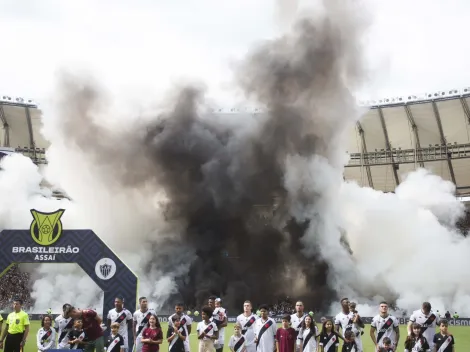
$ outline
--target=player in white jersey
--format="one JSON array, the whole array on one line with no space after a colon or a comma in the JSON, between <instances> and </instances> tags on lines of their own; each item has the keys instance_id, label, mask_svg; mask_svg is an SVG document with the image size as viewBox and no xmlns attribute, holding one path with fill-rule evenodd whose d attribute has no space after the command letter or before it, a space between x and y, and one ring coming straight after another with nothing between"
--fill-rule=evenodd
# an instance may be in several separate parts
<instances>
[{"instance_id":1,"label":"player in white jersey","mask_svg":"<svg viewBox=\"0 0 470 352\"><path fill-rule=\"evenodd\" d=\"M318 347L317 344L317 340L320 334L319 330L315 323L313 319L309 314L304 318L304 322L302 323L302 327L299 334L299 338L301 341L299 348L299 351L306 352L316 352Z\"/></svg>"},{"instance_id":2,"label":"player in white jersey","mask_svg":"<svg viewBox=\"0 0 470 352\"><path fill-rule=\"evenodd\" d=\"M400 336L399 323L397 318L392 315L388 314L388 305L386 301L382 301L379 306L379 314L372 319L370 331L370 336L373 342L377 349L380 347L384 347L384 338L388 338L391 340L393 348L396 350L399 342Z\"/></svg>"},{"instance_id":3,"label":"player in white jersey","mask_svg":"<svg viewBox=\"0 0 470 352\"><path fill-rule=\"evenodd\" d=\"M228 323L227 313L225 308L221 307L221 299L214 296L210 296L208 302L210 307L214 310L213 312L212 319L216 324L218 328L219 334L219 339L215 342L215 346L216 352L222 352L223 350L225 339L225 334L224 336L225 328Z\"/></svg>"},{"instance_id":4,"label":"player in white jersey","mask_svg":"<svg viewBox=\"0 0 470 352\"><path fill-rule=\"evenodd\" d=\"M259 310L261 315L259 319L256 320L254 330L255 334L256 352L273 352L276 347L275 339L277 328L276 323L273 319L268 316L268 305L260 305Z\"/></svg>"},{"instance_id":5,"label":"player in white jersey","mask_svg":"<svg viewBox=\"0 0 470 352\"><path fill-rule=\"evenodd\" d=\"M229 346L231 352L245 352L246 350L246 338L242 333L242 327L237 321L234 326L234 333L230 338L228 346Z\"/></svg>"},{"instance_id":6,"label":"player in white jersey","mask_svg":"<svg viewBox=\"0 0 470 352\"><path fill-rule=\"evenodd\" d=\"M175 315L179 318L180 326L179 330L181 331L185 331L187 337L183 344L184 344L185 350L187 352L191 351L190 350L190 340L191 328L192 320L188 315L184 314L184 307L183 303L177 303L175 306L175 313L171 315L168 319L168 322L169 326L175 327L173 325L172 319Z\"/></svg>"},{"instance_id":7,"label":"player in white jersey","mask_svg":"<svg viewBox=\"0 0 470 352\"><path fill-rule=\"evenodd\" d=\"M140 297L139 300L140 309L136 310L136 311L133 315L133 334L135 350L137 352L142 352L143 343L141 343L142 333L144 329L150 327L149 320L152 315L156 316L156 312L152 309L148 309L148 301L146 297Z\"/></svg>"},{"instance_id":8,"label":"player in white jersey","mask_svg":"<svg viewBox=\"0 0 470 352\"><path fill-rule=\"evenodd\" d=\"M214 352L214 342L218 340L218 330L217 325L212 319L213 308L206 306L202 308L201 318L202 316L202 321L198 323L197 328L197 332L199 343L199 352Z\"/></svg>"},{"instance_id":9,"label":"player in white jersey","mask_svg":"<svg viewBox=\"0 0 470 352\"><path fill-rule=\"evenodd\" d=\"M47 350L56 348L56 331L52 327L52 318L47 315L42 318L41 324L41 328L37 331L37 339L36 337L38 351L42 352Z\"/></svg>"},{"instance_id":10,"label":"player in white jersey","mask_svg":"<svg viewBox=\"0 0 470 352\"><path fill-rule=\"evenodd\" d=\"M71 330L72 332L74 322L72 318L64 318L62 314L58 316L57 316L55 320L55 323L54 328L57 333L58 337L58 345L59 349L70 349L70 345L68 343L68 335Z\"/></svg>"},{"instance_id":11,"label":"player in white jersey","mask_svg":"<svg viewBox=\"0 0 470 352\"><path fill-rule=\"evenodd\" d=\"M431 310L431 304L428 302L423 302L421 309L415 311L411 314L407 329L408 331L408 335L411 335L412 329L412 323L418 323L421 327L421 331L423 335L426 339L432 351L434 344L433 339L436 332L436 326L438 326L440 321L438 315Z\"/></svg>"},{"instance_id":12,"label":"player in white jersey","mask_svg":"<svg viewBox=\"0 0 470 352\"><path fill-rule=\"evenodd\" d=\"M307 315L304 311L304 307L303 302L299 301L295 304L296 313L292 314L291 317L291 325L296 331L296 337L297 335L296 344L296 351L299 351L301 340L302 333L301 332L301 328L305 318Z\"/></svg>"},{"instance_id":13,"label":"player in white jersey","mask_svg":"<svg viewBox=\"0 0 470 352\"><path fill-rule=\"evenodd\" d=\"M244 312L238 316L236 322L240 324L242 333L245 338L245 344L246 352L256 352L255 335L254 329L255 327L255 323L258 318L258 316L252 313L252 305L250 301L245 301L243 306Z\"/></svg>"},{"instance_id":14,"label":"player in white jersey","mask_svg":"<svg viewBox=\"0 0 470 352\"><path fill-rule=\"evenodd\" d=\"M118 296L115 300L115 308L109 311L107 317L107 326L111 328L111 324L115 322L119 324L119 334L123 337L124 341L124 349L127 350L129 349L129 345L128 330L132 323L133 318L132 313L123 306L124 302L124 299Z\"/></svg>"},{"instance_id":15,"label":"player in white jersey","mask_svg":"<svg viewBox=\"0 0 470 352\"><path fill-rule=\"evenodd\" d=\"M359 315L356 313L350 312L349 305L349 299L344 297L341 301L342 310L343 311L336 315L334 320L335 328L341 338L344 339L343 334L344 336L345 331L352 331L355 336L355 341L357 349L357 352L363 352L363 349L360 329L364 327ZM342 330L341 334L339 331L340 327Z\"/></svg>"}]
</instances>

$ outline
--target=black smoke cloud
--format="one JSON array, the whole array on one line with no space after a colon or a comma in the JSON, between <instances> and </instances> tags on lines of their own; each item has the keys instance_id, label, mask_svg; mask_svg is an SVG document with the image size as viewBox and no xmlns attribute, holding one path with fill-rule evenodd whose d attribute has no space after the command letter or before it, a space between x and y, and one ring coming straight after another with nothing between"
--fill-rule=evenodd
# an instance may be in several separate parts
<instances>
[{"instance_id":1,"label":"black smoke cloud","mask_svg":"<svg viewBox=\"0 0 470 352\"><path fill-rule=\"evenodd\" d=\"M323 15L299 20L288 35L262 44L252 50L236 71L237 83L249 99L255 100L264 107L264 112L244 119L239 123L225 121L207 106L203 88L189 85L178 88L155 118L140 121L119 132L109 130L95 117L106 112L107 102L100 90L92 81L70 75L62 76L58 105L61 117L59 124L66 145L80 149L94 164L101 164L111 187L160 190L165 194L164 213L165 221L176 226L179 233L152 248L155 255L149 266L156 263L162 273L172 273L175 266L191 263L189 271L175 277L177 289L172 298L200 306L211 293L223 297L225 307L232 308L249 299L258 304L272 301L283 295L295 296L307 302L310 308L325 309L337 295L329 279L330 266L322 256L320 243L306 246L305 234L314 222L321 221L318 214L299 218L292 214L293 204L315 204L317 198L309 192L290 195L285 187L286 158L293 156L306 158L317 154L327 159L333 158L332 146L338 133L342 130L354 101L349 89L361 78L361 62L357 51L360 27L351 2L329 1L323 5Z\"/></svg>"}]
</instances>

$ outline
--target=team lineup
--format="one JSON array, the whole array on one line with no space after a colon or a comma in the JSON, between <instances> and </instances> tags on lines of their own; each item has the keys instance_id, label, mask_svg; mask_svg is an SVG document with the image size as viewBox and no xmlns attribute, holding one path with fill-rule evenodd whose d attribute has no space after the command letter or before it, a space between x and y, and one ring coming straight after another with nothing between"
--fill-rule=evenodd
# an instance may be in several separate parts
<instances>
[{"instance_id":1,"label":"team lineup","mask_svg":"<svg viewBox=\"0 0 470 352\"><path fill-rule=\"evenodd\" d=\"M362 341L365 327L356 309L356 304L343 297L341 301L342 311L332 319L322 318L320 330L312 315L305 313L304 304L300 301L295 304L296 314L282 316L282 326L278 328L275 320L269 316L268 306L261 304L255 314L250 300L243 303L243 313L237 317L233 333L227 346L231 352L338 352L341 339L343 352L364 352ZM133 339L133 352L158 352L164 339L162 328L155 311L149 308L147 299L143 296L139 300L139 309L133 314L125 308L123 299L119 297L115 299L115 308L108 312L106 322L93 310L76 308L69 304L63 304L63 313L56 318L54 326L51 315L46 315L42 318L41 327L37 333L36 343L39 352L55 349L76 349L88 352L129 352L129 338ZM411 314L407 328L408 334L400 346L399 320L388 312L388 303L382 301L379 305L379 314L373 317L369 334L377 352L403 351L408 352L455 352L455 344L454 337L448 333L448 322L432 311L430 303L424 302L421 308ZM202 320L197 324L196 333L199 344L199 352L223 352L225 340L225 329L228 323L227 310L223 308L221 299L211 295L201 311ZM15 300L13 305L14 311L8 315L1 337L0 346L6 352L21 352L29 332L29 317L21 308L21 300ZM165 338L169 346L169 352L191 352L189 340L192 334L192 318L184 312L184 305L178 302L175 306L175 313L168 318L168 329ZM440 331L436 333L437 326Z\"/></svg>"}]
</instances>

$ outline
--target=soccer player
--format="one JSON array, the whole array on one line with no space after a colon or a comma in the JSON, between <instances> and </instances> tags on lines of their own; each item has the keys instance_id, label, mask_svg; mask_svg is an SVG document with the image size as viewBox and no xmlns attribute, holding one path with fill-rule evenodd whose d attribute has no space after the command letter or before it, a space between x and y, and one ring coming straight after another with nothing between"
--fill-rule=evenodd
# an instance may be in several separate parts
<instances>
[{"instance_id":1,"label":"soccer player","mask_svg":"<svg viewBox=\"0 0 470 352\"><path fill-rule=\"evenodd\" d=\"M159 351L159 346L163 341L163 334L158 318L154 315L152 315L149 320L149 327L144 329L141 341L143 344L142 352L155 352Z\"/></svg>"},{"instance_id":2,"label":"soccer player","mask_svg":"<svg viewBox=\"0 0 470 352\"><path fill-rule=\"evenodd\" d=\"M113 322L110 327L111 328L111 332L107 339L105 344L106 348L106 352L124 352L125 350L125 342L123 337L119 334L120 324L116 322Z\"/></svg>"},{"instance_id":3,"label":"soccer player","mask_svg":"<svg viewBox=\"0 0 470 352\"><path fill-rule=\"evenodd\" d=\"M382 301L379 306L379 314L372 319L370 331L370 336L376 348L380 347L384 347L384 338L390 338L395 349L398 345L400 337L399 323L397 318L392 315L388 314L388 305L386 301Z\"/></svg>"},{"instance_id":4,"label":"soccer player","mask_svg":"<svg viewBox=\"0 0 470 352\"><path fill-rule=\"evenodd\" d=\"M56 341L56 331L51 328L52 324L52 320L50 316L44 316L41 321L41 327L37 333L37 347L39 351L45 351L51 349L55 349Z\"/></svg>"},{"instance_id":5,"label":"soccer player","mask_svg":"<svg viewBox=\"0 0 470 352\"><path fill-rule=\"evenodd\" d=\"M424 336L420 324L416 323L412 323L411 328L411 334L406 338L405 343L405 352L430 352L431 350L428 341Z\"/></svg>"},{"instance_id":6,"label":"soccer player","mask_svg":"<svg viewBox=\"0 0 470 352\"><path fill-rule=\"evenodd\" d=\"M221 305L221 299L214 296L210 296L208 301L209 305L213 310L212 320L216 323L218 328L219 338L215 343L216 352L222 352L223 350L225 340L224 329L228 325L227 312Z\"/></svg>"},{"instance_id":7,"label":"soccer player","mask_svg":"<svg viewBox=\"0 0 470 352\"><path fill-rule=\"evenodd\" d=\"M13 307L14 311L8 315L5 328L1 336L0 341L0 349L4 349L4 352L20 352L24 347L26 340L28 336L30 326L29 317L27 313L22 310L22 300L16 298L13 303Z\"/></svg>"},{"instance_id":8,"label":"soccer player","mask_svg":"<svg viewBox=\"0 0 470 352\"><path fill-rule=\"evenodd\" d=\"M433 341L434 345L434 349L433 352L455 352L455 346L454 348L455 342L454 337L448 333L448 321L444 319L440 321L439 329L440 327L440 332L434 335Z\"/></svg>"},{"instance_id":9,"label":"soccer player","mask_svg":"<svg viewBox=\"0 0 470 352\"><path fill-rule=\"evenodd\" d=\"M255 336L254 327L255 327L255 323L258 318L258 316L252 313L252 305L250 301L245 301L243 305L244 312L237 317L237 323L240 324L242 333L245 338L245 346L247 352L256 352Z\"/></svg>"},{"instance_id":10,"label":"soccer player","mask_svg":"<svg viewBox=\"0 0 470 352\"><path fill-rule=\"evenodd\" d=\"M81 319L76 319L75 321L74 319L74 324L73 329L69 332L67 337L68 343L72 350L73 349L82 349L86 346L87 342L87 339L85 331L83 329L83 323Z\"/></svg>"},{"instance_id":11,"label":"soccer player","mask_svg":"<svg viewBox=\"0 0 470 352\"><path fill-rule=\"evenodd\" d=\"M202 321L198 323L197 327L197 331L199 343L199 352L214 352L214 341L217 341L219 337L217 324L212 320L213 313L213 309L209 306L202 307L201 317L202 315Z\"/></svg>"},{"instance_id":12,"label":"soccer player","mask_svg":"<svg viewBox=\"0 0 470 352\"><path fill-rule=\"evenodd\" d=\"M295 304L296 313L292 314L291 317L291 324L294 329L295 329L297 338L296 343L296 351L300 351L300 345L301 341L300 338L302 334L301 333L301 328L303 323L306 316L308 316L309 315L304 312L304 306L303 302L299 301Z\"/></svg>"},{"instance_id":13,"label":"soccer player","mask_svg":"<svg viewBox=\"0 0 470 352\"><path fill-rule=\"evenodd\" d=\"M175 306L175 313L168 318L169 324L170 327L172 324L172 318L176 316L177 317L179 318L179 331L183 331L183 329L186 337L187 337L184 341L185 351L188 352L190 351L190 341L189 337L191 333L191 328L192 320L188 315L184 314L184 304L182 303L177 303Z\"/></svg>"},{"instance_id":14,"label":"soccer player","mask_svg":"<svg viewBox=\"0 0 470 352\"><path fill-rule=\"evenodd\" d=\"M256 320L255 325L255 338L256 348L257 352L273 352L276 347L275 342L276 332L277 330L276 323L273 319L268 317L268 309L269 309L267 305L261 305L259 308L260 314L260 318Z\"/></svg>"},{"instance_id":15,"label":"soccer player","mask_svg":"<svg viewBox=\"0 0 470 352\"><path fill-rule=\"evenodd\" d=\"M357 348L357 352L363 352L362 343L360 331L360 328L364 328L364 325L361 320L359 315L350 311L349 306L349 300L350 299L346 298L341 299L342 312L336 315L335 320L335 328L338 333L340 338L344 337L338 332L341 327L343 336L346 331L352 331L355 335L355 341Z\"/></svg>"},{"instance_id":16,"label":"soccer player","mask_svg":"<svg viewBox=\"0 0 470 352\"><path fill-rule=\"evenodd\" d=\"M380 349L382 349L386 352L393 352L398 348L395 346L393 346L391 339L388 337L384 337L383 340L383 346L377 349L380 351Z\"/></svg>"},{"instance_id":17,"label":"soccer player","mask_svg":"<svg viewBox=\"0 0 470 352\"><path fill-rule=\"evenodd\" d=\"M355 335L351 330L344 332L344 342L342 348L342 352L356 352L357 350L357 346L355 340Z\"/></svg>"},{"instance_id":18,"label":"soccer player","mask_svg":"<svg viewBox=\"0 0 470 352\"><path fill-rule=\"evenodd\" d=\"M295 348L296 348L297 332L294 328L290 327L291 321L291 315L286 315L282 317L282 324L281 328L277 329L276 334L276 343L278 352L294 352Z\"/></svg>"},{"instance_id":19,"label":"soccer player","mask_svg":"<svg viewBox=\"0 0 470 352\"><path fill-rule=\"evenodd\" d=\"M305 317L305 318L300 331L300 345L299 350L303 352L316 352L317 348L317 339L319 335L318 329L312 317L310 316Z\"/></svg>"},{"instance_id":20,"label":"soccer player","mask_svg":"<svg viewBox=\"0 0 470 352\"><path fill-rule=\"evenodd\" d=\"M70 331L72 331L74 324L74 319L70 318L65 319L61 313L55 320L55 324L54 328L56 332L58 335L58 347L61 349L68 349L71 347L68 343L68 335ZM63 307L63 311L64 309L66 307Z\"/></svg>"},{"instance_id":21,"label":"soccer player","mask_svg":"<svg viewBox=\"0 0 470 352\"><path fill-rule=\"evenodd\" d=\"M154 310L148 308L148 301L146 297L140 297L139 300L140 309L136 310L136 311L133 315L133 336L134 340L135 352L142 352L142 346L141 339L142 333L145 328L149 327L149 320L151 315L156 315Z\"/></svg>"},{"instance_id":22,"label":"soccer player","mask_svg":"<svg viewBox=\"0 0 470 352\"><path fill-rule=\"evenodd\" d=\"M185 342L188 336L187 337L186 329L182 329L180 320L179 316L174 314L171 318L171 324L169 324L167 334L167 340L169 344L169 352L185 352Z\"/></svg>"},{"instance_id":23,"label":"soccer player","mask_svg":"<svg viewBox=\"0 0 470 352\"><path fill-rule=\"evenodd\" d=\"M334 329L333 321L327 319L322 326L322 330L320 334L319 343L320 348L319 352L338 352L339 340L340 336Z\"/></svg>"},{"instance_id":24,"label":"soccer player","mask_svg":"<svg viewBox=\"0 0 470 352\"><path fill-rule=\"evenodd\" d=\"M431 309L431 304L428 302L423 302L421 309L415 311L411 314L407 329L408 331L408 335L410 336L412 332L412 326L415 322L421 326L422 334L426 339L431 349L433 349L433 339L436 332L436 327L439 322L439 318Z\"/></svg>"},{"instance_id":25,"label":"soccer player","mask_svg":"<svg viewBox=\"0 0 470 352\"><path fill-rule=\"evenodd\" d=\"M237 321L234 326L234 334L230 337L229 344L229 348L231 352L246 352L246 348L245 344L246 342L246 338L242 333L242 327Z\"/></svg>"},{"instance_id":26,"label":"soccer player","mask_svg":"<svg viewBox=\"0 0 470 352\"><path fill-rule=\"evenodd\" d=\"M98 315L96 311L90 309L86 309L82 310L74 307L69 304L64 304L63 308L63 317L67 319L70 317L74 319L82 319L83 325L83 329L88 338L88 342L83 350L86 352L93 352L96 348L96 352L102 352L104 349L104 345L103 330L101 326L102 322L102 318Z\"/></svg>"},{"instance_id":27,"label":"soccer player","mask_svg":"<svg viewBox=\"0 0 470 352\"><path fill-rule=\"evenodd\" d=\"M112 323L117 323L120 325L119 334L123 337L124 341L124 349L128 350L129 346L128 331L131 326L133 318L132 313L124 307L124 299L121 297L116 297L114 303L116 308L109 310L107 317L107 326L111 326Z\"/></svg>"}]
</instances>

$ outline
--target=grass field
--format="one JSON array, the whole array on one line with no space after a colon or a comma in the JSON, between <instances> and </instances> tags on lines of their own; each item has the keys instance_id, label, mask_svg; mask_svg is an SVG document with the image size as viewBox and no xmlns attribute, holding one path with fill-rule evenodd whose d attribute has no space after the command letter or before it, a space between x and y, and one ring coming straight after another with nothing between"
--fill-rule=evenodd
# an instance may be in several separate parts
<instances>
[{"instance_id":1,"label":"grass field","mask_svg":"<svg viewBox=\"0 0 470 352\"><path fill-rule=\"evenodd\" d=\"M466 352L470 351L470 327L462 326L455 326L457 327L450 326L449 330L454 336L456 343L455 352ZM32 321L31 329L24 352L37 352L36 343L36 334L41 324L37 321ZM369 326L366 326L365 332L362 338L364 347L364 352L374 352L373 345L369 336ZM233 333L233 324L230 322L225 331L225 340L226 342L224 350L226 352L230 351L227 346L229 338ZM191 344L191 352L198 352L198 341L194 333L193 333L190 340ZM406 335L406 326L402 325L401 328L401 341L403 342ZM168 343L164 342L161 347L160 351L164 352L168 351ZM162 323L164 335L166 337L167 323ZM399 352L404 350L402 342L400 345L398 351ZM197 328L194 323L193 329Z\"/></svg>"}]
</instances>

